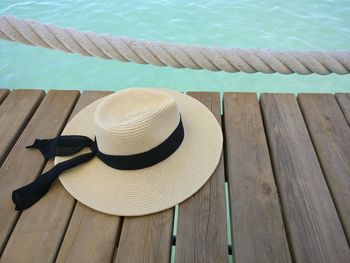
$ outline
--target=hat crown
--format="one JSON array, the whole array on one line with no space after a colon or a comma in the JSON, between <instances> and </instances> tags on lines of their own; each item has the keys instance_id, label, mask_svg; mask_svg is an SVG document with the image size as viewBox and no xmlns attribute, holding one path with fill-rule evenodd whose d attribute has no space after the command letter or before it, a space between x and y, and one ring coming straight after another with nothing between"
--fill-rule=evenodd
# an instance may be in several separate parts
<instances>
[{"instance_id":1,"label":"hat crown","mask_svg":"<svg viewBox=\"0 0 350 263\"><path fill-rule=\"evenodd\" d=\"M111 155L131 155L145 152L157 146L167 139L179 124L180 116L176 101L174 97L168 93L157 90L136 88L131 88L116 93L107 97L99 105L95 113L94 119L96 139L100 152Z\"/></svg>"}]
</instances>

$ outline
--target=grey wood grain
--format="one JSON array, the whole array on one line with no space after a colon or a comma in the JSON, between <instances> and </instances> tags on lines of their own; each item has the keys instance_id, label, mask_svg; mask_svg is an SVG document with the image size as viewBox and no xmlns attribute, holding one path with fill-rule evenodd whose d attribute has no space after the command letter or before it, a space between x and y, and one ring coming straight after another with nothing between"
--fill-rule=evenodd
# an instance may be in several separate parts
<instances>
[{"instance_id":1,"label":"grey wood grain","mask_svg":"<svg viewBox=\"0 0 350 263\"><path fill-rule=\"evenodd\" d=\"M291 262L291 258L279 203L279 199L274 178L262 120L258 100L255 93L224 93L224 111L226 143L228 179L231 214L231 226L233 249L233 262L244 262Z\"/></svg>"},{"instance_id":2,"label":"grey wood grain","mask_svg":"<svg viewBox=\"0 0 350 263\"><path fill-rule=\"evenodd\" d=\"M350 93L336 93L335 96L339 105L341 108L344 115L347 120L347 121L350 126Z\"/></svg>"},{"instance_id":3,"label":"grey wood grain","mask_svg":"<svg viewBox=\"0 0 350 263\"><path fill-rule=\"evenodd\" d=\"M282 203L283 212L293 254L296 262L350 262L350 251L336 210L310 138L301 113L294 95L290 94L262 94L260 100L275 174Z\"/></svg>"},{"instance_id":4,"label":"grey wood grain","mask_svg":"<svg viewBox=\"0 0 350 263\"><path fill-rule=\"evenodd\" d=\"M316 151L335 204L348 240L350 240L350 150L350 128L334 96L330 94L299 94L298 99L301 108Z\"/></svg>"},{"instance_id":5,"label":"grey wood grain","mask_svg":"<svg viewBox=\"0 0 350 263\"><path fill-rule=\"evenodd\" d=\"M172 233L173 209L169 209L158 213L144 216L134 217L125 217L123 223L121 234L115 260L114 262L127 263L142 262L169 262L170 258L171 241Z\"/></svg>"},{"instance_id":6,"label":"grey wood grain","mask_svg":"<svg viewBox=\"0 0 350 263\"><path fill-rule=\"evenodd\" d=\"M227 243L226 220L225 191L224 187L225 179L223 157L221 157L220 163L206 184L196 193L184 202L179 205L178 216L177 236L176 241L176 254L175 258L176 262L227 262L228 258ZM201 102L211 110L221 125L220 102L220 94L213 92L189 92L187 94L195 98Z\"/></svg>"},{"instance_id":7,"label":"grey wood grain","mask_svg":"<svg viewBox=\"0 0 350 263\"><path fill-rule=\"evenodd\" d=\"M14 90L9 94L4 102L0 106L0 166L4 160L32 116L43 98L45 94L42 90Z\"/></svg>"}]
</instances>

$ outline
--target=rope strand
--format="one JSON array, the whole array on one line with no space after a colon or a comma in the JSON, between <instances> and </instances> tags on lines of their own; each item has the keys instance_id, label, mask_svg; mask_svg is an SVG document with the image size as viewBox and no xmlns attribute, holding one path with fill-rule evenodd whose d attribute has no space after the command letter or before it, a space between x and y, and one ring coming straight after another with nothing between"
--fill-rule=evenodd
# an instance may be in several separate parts
<instances>
[{"instance_id":1,"label":"rope strand","mask_svg":"<svg viewBox=\"0 0 350 263\"><path fill-rule=\"evenodd\" d=\"M65 52L116 60L141 64L150 64L158 66L168 66L176 68L205 69L211 71L240 72L253 73L260 72L269 74L274 73L289 74L296 73L305 75L313 73L324 75L332 73L341 74L350 74L350 50L340 51L299 51L291 50L283 51L256 49L246 49L211 47L177 44L134 39L91 32L83 32L69 28L62 28L49 24L45 24L32 20L25 20L10 16L0 16L0 39L52 49L60 50Z\"/></svg>"}]
</instances>

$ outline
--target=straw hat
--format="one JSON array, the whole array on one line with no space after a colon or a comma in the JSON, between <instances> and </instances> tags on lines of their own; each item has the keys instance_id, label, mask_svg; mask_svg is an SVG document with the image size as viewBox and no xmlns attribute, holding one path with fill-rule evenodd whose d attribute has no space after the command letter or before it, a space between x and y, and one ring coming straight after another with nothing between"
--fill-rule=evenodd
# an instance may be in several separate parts
<instances>
[{"instance_id":1,"label":"straw hat","mask_svg":"<svg viewBox=\"0 0 350 263\"><path fill-rule=\"evenodd\" d=\"M67 135L84 135L92 139L96 138L99 150L104 154L113 155L133 155L146 152L156 147L168 138L176 128L181 120L184 132L184 136L179 148L164 160L156 164L145 168L133 170L121 170L113 168L96 158L63 173L59 178L66 190L79 201L87 206L104 213L123 216L136 216L149 214L161 211L174 206L190 197L200 189L212 175L218 164L221 156L223 139L221 128L213 114L201 103L187 95L167 89L128 88L100 99L80 111L67 125L62 134ZM85 149L77 154L67 157L55 157L55 165L89 150Z\"/></svg>"}]
</instances>

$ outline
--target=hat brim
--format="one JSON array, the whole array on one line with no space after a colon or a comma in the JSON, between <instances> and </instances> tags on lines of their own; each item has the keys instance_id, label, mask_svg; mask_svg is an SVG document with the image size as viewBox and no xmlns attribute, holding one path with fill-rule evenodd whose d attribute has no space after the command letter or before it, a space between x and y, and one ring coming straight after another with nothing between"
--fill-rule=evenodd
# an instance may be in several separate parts
<instances>
[{"instance_id":1,"label":"hat brim","mask_svg":"<svg viewBox=\"0 0 350 263\"><path fill-rule=\"evenodd\" d=\"M205 106L195 99L182 93L166 89L158 89L174 96L180 112L184 128L184 140L178 149L169 157L156 165L142 169L134 170L120 170L109 167L96 157L89 161L70 170L65 171L59 178L66 190L80 202L93 209L107 214L123 216L139 216L162 211L182 202L198 191L207 181L213 173L217 166L221 156L223 140L221 128L215 117ZM93 121L95 109L105 97L96 101L83 109L67 124L62 133L64 135L84 135L94 139L95 135ZM57 164L89 150L85 149L78 154L67 157L56 157L54 162Z\"/></svg>"}]
</instances>

